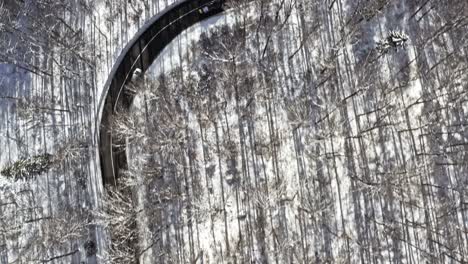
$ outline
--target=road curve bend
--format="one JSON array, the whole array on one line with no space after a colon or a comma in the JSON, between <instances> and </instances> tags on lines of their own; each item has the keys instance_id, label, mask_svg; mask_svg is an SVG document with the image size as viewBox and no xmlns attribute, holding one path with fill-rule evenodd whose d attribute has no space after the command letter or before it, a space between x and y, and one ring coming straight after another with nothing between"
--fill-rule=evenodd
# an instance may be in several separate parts
<instances>
[{"instance_id":1,"label":"road curve bend","mask_svg":"<svg viewBox=\"0 0 468 264\"><path fill-rule=\"evenodd\" d=\"M133 74L136 69L140 69L142 74L146 71L166 46L178 35L183 31L193 25L205 19L223 12L223 6L224 0L181 0L169 6L163 11L149 20L137 33L122 51L115 63L107 80L98 106L99 112L96 129L99 129L99 140L98 144L100 159L102 178L104 184L116 185L116 180L120 170L128 167L124 142L118 142L119 144L114 144L117 139L113 137L111 126L114 115L118 108L128 109L131 104L134 96L123 92L123 88L130 81ZM115 147L115 145L120 145L121 147Z\"/></svg>"}]
</instances>

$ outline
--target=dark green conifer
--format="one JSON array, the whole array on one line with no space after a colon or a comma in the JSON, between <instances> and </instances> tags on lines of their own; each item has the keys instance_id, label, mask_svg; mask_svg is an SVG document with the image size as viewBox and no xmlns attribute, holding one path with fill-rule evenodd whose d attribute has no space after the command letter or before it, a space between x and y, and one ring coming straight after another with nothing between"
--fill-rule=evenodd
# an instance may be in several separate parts
<instances>
[{"instance_id":1,"label":"dark green conifer","mask_svg":"<svg viewBox=\"0 0 468 264\"><path fill-rule=\"evenodd\" d=\"M27 180L33 177L41 174L49 169L53 162L53 155L46 153L45 154L37 155L30 158L29 159L25 158L19 160L10 165L3 168L0 172L2 175L8 178L14 178L15 181L22 180Z\"/></svg>"}]
</instances>

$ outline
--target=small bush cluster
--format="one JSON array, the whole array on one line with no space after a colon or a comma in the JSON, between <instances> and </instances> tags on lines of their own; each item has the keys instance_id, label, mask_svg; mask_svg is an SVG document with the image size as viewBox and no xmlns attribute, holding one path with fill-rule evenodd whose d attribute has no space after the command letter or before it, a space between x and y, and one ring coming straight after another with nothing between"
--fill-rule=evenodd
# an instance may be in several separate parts
<instances>
[{"instance_id":1,"label":"small bush cluster","mask_svg":"<svg viewBox=\"0 0 468 264\"><path fill-rule=\"evenodd\" d=\"M406 43L409 39L408 34L407 36L404 32L398 31L390 31L386 38L377 42L377 49L380 54L385 54L389 52L393 47L396 51L398 47L404 47Z\"/></svg>"},{"instance_id":2,"label":"small bush cluster","mask_svg":"<svg viewBox=\"0 0 468 264\"><path fill-rule=\"evenodd\" d=\"M27 180L44 172L48 170L53 162L53 156L47 153L46 154L36 155L31 158L27 159L21 159L8 166L4 167L0 172L3 175L8 178L14 178L15 181L22 180Z\"/></svg>"}]
</instances>

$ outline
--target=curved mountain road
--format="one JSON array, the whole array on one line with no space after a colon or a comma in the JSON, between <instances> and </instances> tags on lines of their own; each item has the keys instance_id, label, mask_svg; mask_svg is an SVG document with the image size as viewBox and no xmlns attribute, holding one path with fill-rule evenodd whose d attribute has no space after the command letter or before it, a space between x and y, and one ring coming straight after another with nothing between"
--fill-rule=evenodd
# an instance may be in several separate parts
<instances>
[{"instance_id":1,"label":"curved mountain road","mask_svg":"<svg viewBox=\"0 0 468 264\"><path fill-rule=\"evenodd\" d=\"M127 161L125 147L116 148L115 145L117 139L113 137L111 126L114 114L118 108L128 109L133 99L134 95L129 94L124 92L125 85L129 83L133 74L136 69L140 69L142 74L149 68L152 63L169 43L178 35L183 31L198 22L223 12L223 6L224 0L182 0L173 4L147 22L138 32L122 51L121 54L117 59L108 78L98 105L99 115L96 126L99 131L99 151L103 184L116 184L116 180L120 170L127 167ZM118 145L125 146L125 142L118 142Z\"/></svg>"}]
</instances>

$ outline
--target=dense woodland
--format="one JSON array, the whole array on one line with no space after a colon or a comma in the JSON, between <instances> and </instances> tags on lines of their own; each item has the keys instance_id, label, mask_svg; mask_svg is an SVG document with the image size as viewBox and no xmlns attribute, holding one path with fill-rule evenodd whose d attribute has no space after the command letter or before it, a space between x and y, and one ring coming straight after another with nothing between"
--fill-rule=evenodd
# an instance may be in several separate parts
<instances>
[{"instance_id":1,"label":"dense woodland","mask_svg":"<svg viewBox=\"0 0 468 264\"><path fill-rule=\"evenodd\" d=\"M143 77L133 79L126 89L136 95L132 109L121 109L112 124L112 130L128 147L129 168L121 175L117 186L102 186L97 155L96 115L101 90L116 56L145 20L162 10L169 2L143 0L67 1L63 0L17 1L7 0L0 8L0 145L0 263L280 263L468 263L467 135L465 116L468 111L468 3L464 0L352 0L311 1L307 0L231 0L226 3L227 12L211 25L198 26L177 38Z\"/></svg>"}]
</instances>

